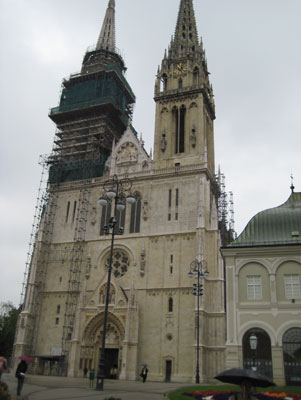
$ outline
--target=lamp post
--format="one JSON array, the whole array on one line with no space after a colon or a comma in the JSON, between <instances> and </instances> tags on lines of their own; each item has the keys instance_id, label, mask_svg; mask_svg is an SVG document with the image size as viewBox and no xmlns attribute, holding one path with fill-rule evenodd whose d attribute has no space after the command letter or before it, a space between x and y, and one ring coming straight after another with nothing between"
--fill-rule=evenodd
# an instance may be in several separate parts
<instances>
[{"instance_id":1,"label":"lamp post","mask_svg":"<svg viewBox=\"0 0 301 400\"><path fill-rule=\"evenodd\" d=\"M256 336L253 332L249 338L249 341L250 347L253 353L253 363L252 370L256 371L255 358L256 351L258 340L257 336Z\"/></svg>"},{"instance_id":2,"label":"lamp post","mask_svg":"<svg viewBox=\"0 0 301 400\"><path fill-rule=\"evenodd\" d=\"M100 391L103 390L105 371L105 346L107 325L109 301L113 256L115 235L122 235L124 231L124 227L119 226L119 230L116 232L117 216L116 217L117 211L122 212L125 208L125 201L130 204L134 204L136 200L134 196L130 194L125 197L125 193L130 191L133 183L127 178L120 180L115 174L112 179L107 180L104 184L104 194L99 198L98 203L102 206L106 206L110 202L114 201L113 216L110 217L108 226L104 226L104 234L111 234L111 242L107 282L104 317L101 352L98 369L96 386L96 390Z\"/></svg>"},{"instance_id":3,"label":"lamp post","mask_svg":"<svg viewBox=\"0 0 301 400\"><path fill-rule=\"evenodd\" d=\"M203 261L194 260L190 265L190 270L188 274L189 278L196 277L198 282L193 284L193 295L197 296L197 317L196 321L197 329L197 341L196 374L196 383L200 383L199 366L199 324L200 314L199 310L200 298L203 294L203 284L200 282L209 275L207 268L207 263L204 259Z\"/></svg>"}]
</instances>

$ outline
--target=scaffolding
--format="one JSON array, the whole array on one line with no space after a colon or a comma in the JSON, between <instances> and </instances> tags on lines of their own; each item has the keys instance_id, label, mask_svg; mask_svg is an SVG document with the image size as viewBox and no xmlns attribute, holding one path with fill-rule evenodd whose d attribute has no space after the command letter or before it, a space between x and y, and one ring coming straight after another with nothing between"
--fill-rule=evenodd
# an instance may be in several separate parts
<instances>
[{"instance_id":1,"label":"scaffolding","mask_svg":"<svg viewBox=\"0 0 301 400\"><path fill-rule=\"evenodd\" d=\"M27 255L20 299L20 306L26 317L23 321L25 325L25 334L22 346L22 354L33 355L34 345L38 329L42 303L42 294L44 290L49 260L50 259L52 235L57 204L57 193L48 191L48 171L47 156L40 156L39 163L42 167L41 177L38 192ZM15 340L15 345L19 347L17 336ZM18 328L20 325L20 321L18 321ZM22 314L19 319L24 317Z\"/></svg>"},{"instance_id":2,"label":"scaffolding","mask_svg":"<svg viewBox=\"0 0 301 400\"><path fill-rule=\"evenodd\" d=\"M226 189L225 180L225 175L219 172L216 178L217 184L219 188L218 205L218 214L219 228L221 233L222 245L226 245L230 243L234 239L235 235L234 224L234 209L233 192L226 193Z\"/></svg>"},{"instance_id":3,"label":"scaffolding","mask_svg":"<svg viewBox=\"0 0 301 400\"><path fill-rule=\"evenodd\" d=\"M72 246L71 255L67 295L62 338L62 356L63 356L61 368L61 375L67 375L68 367L68 361L72 336L75 323L76 313L80 291L81 274L82 268L84 250L84 246L89 205L90 190L87 185L91 182L87 181L86 183L86 187L82 188L80 192L79 203L77 213L73 247Z\"/></svg>"}]
</instances>

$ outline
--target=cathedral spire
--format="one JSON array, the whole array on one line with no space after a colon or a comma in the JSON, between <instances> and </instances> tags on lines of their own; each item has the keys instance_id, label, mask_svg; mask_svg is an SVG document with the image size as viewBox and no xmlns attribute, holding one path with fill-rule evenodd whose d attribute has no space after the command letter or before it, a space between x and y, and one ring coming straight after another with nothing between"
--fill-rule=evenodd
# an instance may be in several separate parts
<instances>
[{"instance_id":1,"label":"cathedral spire","mask_svg":"<svg viewBox=\"0 0 301 400\"><path fill-rule=\"evenodd\" d=\"M109 1L106 13L100 34L98 40L96 48L96 50L101 50L99 49L107 50L111 52L115 52L115 0L109 0Z\"/></svg>"},{"instance_id":2,"label":"cathedral spire","mask_svg":"<svg viewBox=\"0 0 301 400\"><path fill-rule=\"evenodd\" d=\"M171 43L171 49L172 57L175 58L186 56L195 52L199 47L199 42L195 17L193 4L193 0L181 0L179 10L175 33L174 37Z\"/></svg>"}]
</instances>

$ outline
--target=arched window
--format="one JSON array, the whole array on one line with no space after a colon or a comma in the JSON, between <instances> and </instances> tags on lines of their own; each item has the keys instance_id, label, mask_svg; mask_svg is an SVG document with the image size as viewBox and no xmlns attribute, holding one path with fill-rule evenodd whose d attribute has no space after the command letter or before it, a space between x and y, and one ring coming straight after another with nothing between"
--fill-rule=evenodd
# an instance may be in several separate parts
<instances>
[{"instance_id":1,"label":"arched window","mask_svg":"<svg viewBox=\"0 0 301 400\"><path fill-rule=\"evenodd\" d=\"M186 108L183 104L180 109L180 114L179 139L179 153L184 153L185 141L185 124L186 112Z\"/></svg>"},{"instance_id":2,"label":"arched window","mask_svg":"<svg viewBox=\"0 0 301 400\"><path fill-rule=\"evenodd\" d=\"M101 226L100 227L100 235L104 235L105 233L105 227L108 226L111 215L111 203L109 203L105 206L102 206L102 207Z\"/></svg>"},{"instance_id":3,"label":"arched window","mask_svg":"<svg viewBox=\"0 0 301 400\"><path fill-rule=\"evenodd\" d=\"M199 70L196 66L193 71L193 85L197 85L199 82Z\"/></svg>"},{"instance_id":4,"label":"arched window","mask_svg":"<svg viewBox=\"0 0 301 400\"><path fill-rule=\"evenodd\" d=\"M300 385L301 383L300 379L301 375L301 328L291 328L284 333L283 340L283 355L286 385Z\"/></svg>"},{"instance_id":5,"label":"arched window","mask_svg":"<svg viewBox=\"0 0 301 400\"><path fill-rule=\"evenodd\" d=\"M183 87L183 83L182 79L179 79L178 84L179 89L182 89Z\"/></svg>"},{"instance_id":6,"label":"arched window","mask_svg":"<svg viewBox=\"0 0 301 400\"><path fill-rule=\"evenodd\" d=\"M179 109L175 107L173 108L172 113L173 125L173 129L175 133L175 152L176 154L180 153L184 153L185 149L185 132L186 112L186 108L183 104Z\"/></svg>"},{"instance_id":7,"label":"arched window","mask_svg":"<svg viewBox=\"0 0 301 400\"><path fill-rule=\"evenodd\" d=\"M269 335L262 329L258 328L252 328L244 334L242 343L243 349L243 367L246 369L251 369L255 368L257 372L261 373L267 376L272 379L273 377L272 360L271 343ZM251 348L250 337L255 335L256 339L256 345L254 349Z\"/></svg>"},{"instance_id":8,"label":"arched window","mask_svg":"<svg viewBox=\"0 0 301 400\"><path fill-rule=\"evenodd\" d=\"M141 210L141 197L139 193L135 193L136 202L131 205L131 209L130 226L130 233L136 233L140 232L140 228Z\"/></svg>"},{"instance_id":9,"label":"arched window","mask_svg":"<svg viewBox=\"0 0 301 400\"><path fill-rule=\"evenodd\" d=\"M112 205L113 204L109 203L105 206L102 206L101 226L100 227L100 235L104 235L105 233L106 227L108 227L110 221L112 210ZM116 211L116 218L117 222L115 226L115 233L117 233L121 227L124 228L125 224L126 211L126 207L123 211Z\"/></svg>"},{"instance_id":10,"label":"arched window","mask_svg":"<svg viewBox=\"0 0 301 400\"><path fill-rule=\"evenodd\" d=\"M125 275L127 272L129 268L129 260L128 256L124 251L120 250L115 250L113 254L112 263L112 274L116 277L114 278L119 278ZM109 268L110 256L108 256L105 262L105 265L107 269Z\"/></svg>"},{"instance_id":11,"label":"arched window","mask_svg":"<svg viewBox=\"0 0 301 400\"><path fill-rule=\"evenodd\" d=\"M173 312L173 299L171 296L168 301L168 312Z\"/></svg>"},{"instance_id":12,"label":"arched window","mask_svg":"<svg viewBox=\"0 0 301 400\"><path fill-rule=\"evenodd\" d=\"M162 78L163 82L163 91L166 91L167 89L168 78L166 74L163 74Z\"/></svg>"}]
</instances>

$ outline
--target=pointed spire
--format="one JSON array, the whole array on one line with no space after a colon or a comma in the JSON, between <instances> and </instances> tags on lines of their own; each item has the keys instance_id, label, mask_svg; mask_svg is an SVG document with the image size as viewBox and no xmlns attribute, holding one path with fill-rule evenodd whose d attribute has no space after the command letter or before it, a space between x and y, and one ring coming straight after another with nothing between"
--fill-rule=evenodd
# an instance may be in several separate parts
<instances>
[{"instance_id":1,"label":"pointed spire","mask_svg":"<svg viewBox=\"0 0 301 400\"><path fill-rule=\"evenodd\" d=\"M98 40L96 48L98 50L102 49L107 50L113 52L115 52L115 0L109 0L109 1L106 13Z\"/></svg>"},{"instance_id":2,"label":"pointed spire","mask_svg":"<svg viewBox=\"0 0 301 400\"><path fill-rule=\"evenodd\" d=\"M199 43L194 11L193 4L193 0L181 0L180 5L177 22L175 33L174 40L172 44L173 52L174 57L179 57L183 55L187 55L189 53L194 53L199 46Z\"/></svg>"}]
</instances>

